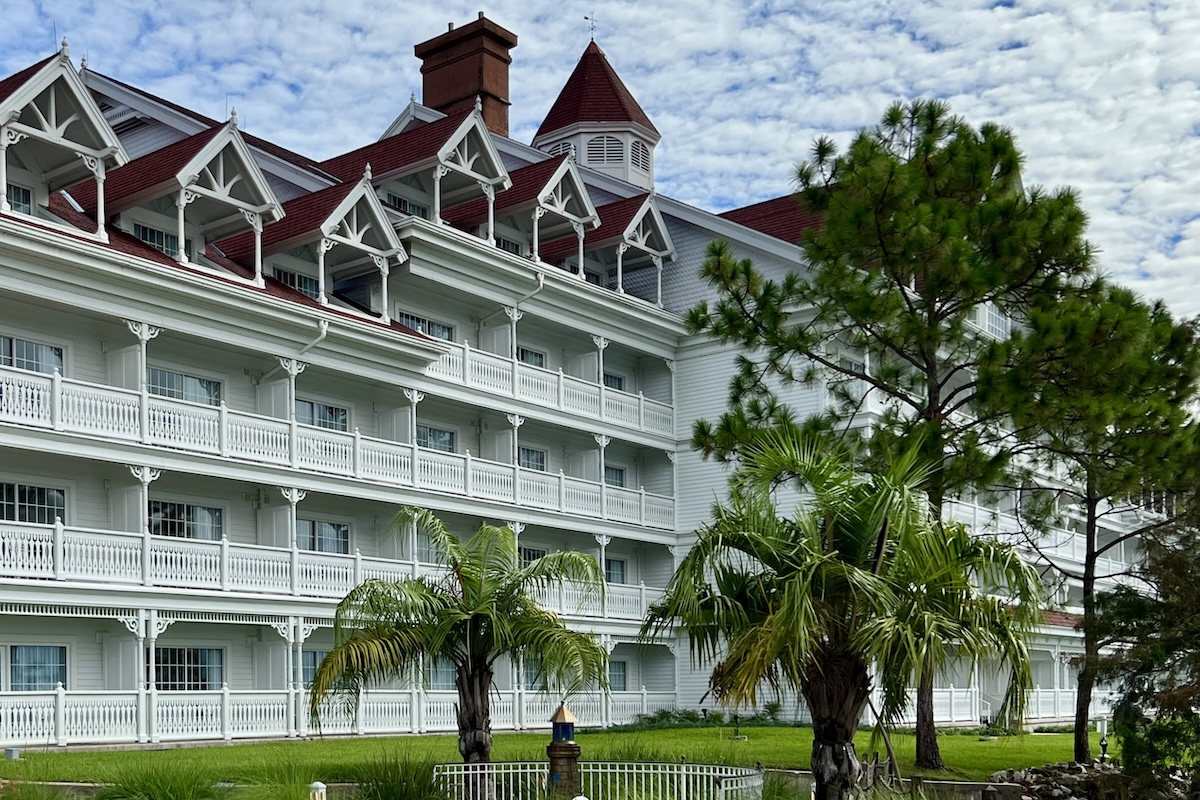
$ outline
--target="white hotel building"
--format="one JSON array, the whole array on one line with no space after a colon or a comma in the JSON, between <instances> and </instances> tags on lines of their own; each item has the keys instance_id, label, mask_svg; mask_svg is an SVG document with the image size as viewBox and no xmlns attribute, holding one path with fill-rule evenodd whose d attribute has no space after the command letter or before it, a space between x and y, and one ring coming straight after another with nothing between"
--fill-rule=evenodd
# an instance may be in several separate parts
<instances>
[{"instance_id":1,"label":"white hotel building","mask_svg":"<svg viewBox=\"0 0 1200 800\"><path fill-rule=\"evenodd\" d=\"M654 150L660 135L593 42L589 45L530 147L507 137L508 52L517 37L483 17L416 47L425 75L424 105L412 101L376 143L320 163L238 131L236 118L220 123L72 62L67 48L0 83L0 405L0 745L19 746L305 736L314 732L306 713L305 680L331 643L337 601L360 580L436 573L419 537L387 526L400 506L429 507L464 535L484 521L510 524L530 556L567 547L596 555L609 582L605 602L581 603L568 585L543 599L573 625L595 633L612 653L612 692L573 698L582 724L606 725L661 708L698 706L708 674L689 665L686 645L636 645L638 625L725 483L725 470L688 450L692 422L723 411L733 352L685 333L681 315L711 291L697 276L706 243L720 237L767 272L797 268L803 216L787 197L717 216L654 193ZM352 734L454 730L453 675L433 663L417 684L367 692L356 715L323 720L322 732ZM1080 651L1078 636L1060 615L1038 639L1036 716L1069 717L1074 701L1066 653ZM492 707L496 729L543 726L555 701L530 688L515 667L501 671ZM987 676L947 675L937 692L944 721L975 721L998 698ZM787 399L799 411L821 409L825 390L797 388ZM967 508L979 525L1012 525L997 509Z\"/></svg>"}]
</instances>

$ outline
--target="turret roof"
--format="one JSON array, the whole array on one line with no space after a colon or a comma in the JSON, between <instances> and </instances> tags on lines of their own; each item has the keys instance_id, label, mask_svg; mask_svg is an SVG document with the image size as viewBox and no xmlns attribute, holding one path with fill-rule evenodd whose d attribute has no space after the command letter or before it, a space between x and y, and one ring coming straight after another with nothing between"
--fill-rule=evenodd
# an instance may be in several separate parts
<instances>
[{"instance_id":1,"label":"turret roof","mask_svg":"<svg viewBox=\"0 0 1200 800\"><path fill-rule=\"evenodd\" d=\"M602 50L593 40L588 45L574 70L547 114L534 139L580 122L629 122L638 124L657 134L657 129L610 65Z\"/></svg>"}]
</instances>

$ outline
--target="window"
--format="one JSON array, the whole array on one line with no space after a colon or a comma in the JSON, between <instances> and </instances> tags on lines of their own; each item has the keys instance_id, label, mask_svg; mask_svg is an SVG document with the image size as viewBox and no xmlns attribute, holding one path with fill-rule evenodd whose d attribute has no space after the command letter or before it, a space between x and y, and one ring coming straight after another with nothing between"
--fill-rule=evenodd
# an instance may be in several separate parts
<instances>
[{"instance_id":1,"label":"window","mask_svg":"<svg viewBox=\"0 0 1200 800\"><path fill-rule=\"evenodd\" d=\"M628 690L628 677L627 662L622 660L610 660L608 664L608 673L609 687L610 691L619 692L623 692Z\"/></svg>"},{"instance_id":2,"label":"window","mask_svg":"<svg viewBox=\"0 0 1200 800\"><path fill-rule=\"evenodd\" d=\"M51 374L57 369L61 374L64 364L64 353L63 348L30 341L16 337L0 336L0 365L44 373Z\"/></svg>"},{"instance_id":3,"label":"window","mask_svg":"<svg viewBox=\"0 0 1200 800\"><path fill-rule=\"evenodd\" d=\"M527 661L523 661L523 673L522 678L524 688L530 690L538 692L543 692L547 691L547 682L545 676L539 676L535 665Z\"/></svg>"},{"instance_id":4,"label":"window","mask_svg":"<svg viewBox=\"0 0 1200 800\"><path fill-rule=\"evenodd\" d=\"M587 142L586 151L587 163L592 164L621 164L624 159L624 146L620 139L606 135L594 137Z\"/></svg>"},{"instance_id":5,"label":"window","mask_svg":"<svg viewBox=\"0 0 1200 800\"><path fill-rule=\"evenodd\" d=\"M344 523L337 523L308 519L297 519L297 545L300 549L319 552L349 554L349 525Z\"/></svg>"},{"instance_id":6,"label":"window","mask_svg":"<svg viewBox=\"0 0 1200 800\"><path fill-rule=\"evenodd\" d=\"M223 532L223 509L168 501L150 500L149 505L150 532L155 535L213 541L220 540Z\"/></svg>"},{"instance_id":7,"label":"window","mask_svg":"<svg viewBox=\"0 0 1200 800\"><path fill-rule=\"evenodd\" d=\"M544 549L528 547L519 547L518 550L523 566L527 566L538 559L546 556L548 552Z\"/></svg>"},{"instance_id":8,"label":"window","mask_svg":"<svg viewBox=\"0 0 1200 800\"><path fill-rule=\"evenodd\" d=\"M569 152L572 148L571 142L562 141L554 144L547 151L550 156L557 156Z\"/></svg>"},{"instance_id":9,"label":"window","mask_svg":"<svg viewBox=\"0 0 1200 800\"><path fill-rule=\"evenodd\" d=\"M610 486L622 488L626 485L626 469L622 467L606 466L604 470L604 482Z\"/></svg>"},{"instance_id":10,"label":"window","mask_svg":"<svg viewBox=\"0 0 1200 800\"><path fill-rule=\"evenodd\" d=\"M532 366L545 369L546 364L546 357L545 353L534 350L524 347L517 347L517 356L519 361Z\"/></svg>"},{"instance_id":11,"label":"window","mask_svg":"<svg viewBox=\"0 0 1200 800\"><path fill-rule=\"evenodd\" d=\"M589 283L598 286L603 286L602 276L598 273L585 270L585 280Z\"/></svg>"},{"instance_id":12,"label":"window","mask_svg":"<svg viewBox=\"0 0 1200 800\"><path fill-rule=\"evenodd\" d=\"M523 447L519 447L518 463L521 468L546 472L547 464L547 455L546 451L533 448Z\"/></svg>"},{"instance_id":13,"label":"window","mask_svg":"<svg viewBox=\"0 0 1200 800\"><path fill-rule=\"evenodd\" d=\"M522 255L523 250L523 246L520 242L504 237L496 236L496 246L505 251L517 255Z\"/></svg>"},{"instance_id":14,"label":"window","mask_svg":"<svg viewBox=\"0 0 1200 800\"><path fill-rule=\"evenodd\" d=\"M429 219L429 211L427 207L409 200L404 197L388 192L385 198L385 203L392 208L407 214L425 219Z\"/></svg>"},{"instance_id":15,"label":"window","mask_svg":"<svg viewBox=\"0 0 1200 800\"><path fill-rule=\"evenodd\" d=\"M10 649L10 690L15 691L54 691L59 683L67 687L66 646L22 645L12 645Z\"/></svg>"},{"instance_id":16,"label":"window","mask_svg":"<svg viewBox=\"0 0 1200 800\"><path fill-rule=\"evenodd\" d=\"M134 223L134 237L171 257L176 257L178 253L178 236L155 228ZM188 259L192 258L192 244L190 240L185 240L185 254Z\"/></svg>"},{"instance_id":17,"label":"window","mask_svg":"<svg viewBox=\"0 0 1200 800\"><path fill-rule=\"evenodd\" d=\"M405 312L400 312L395 320L403 325L426 334L432 337L450 341L454 341L454 330L452 326L436 322Z\"/></svg>"},{"instance_id":18,"label":"window","mask_svg":"<svg viewBox=\"0 0 1200 800\"><path fill-rule=\"evenodd\" d=\"M223 669L223 649L217 648L170 647L155 647L155 669L154 680L158 689L168 691L200 691L221 689L224 682Z\"/></svg>"},{"instance_id":19,"label":"window","mask_svg":"<svg viewBox=\"0 0 1200 800\"><path fill-rule=\"evenodd\" d=\"M455 432L426 425L417 424L416 442L419 447L446 452L455 452Z\"/></svg>"},{"instance_id":20,"label":"window","mask_svg":"<svg viewBox=\"0 0 1200 800\"><path fill-rule=\"evenodd\" d=\"M456 689L455 680L456 671L454 663L448 659L441 656L430 661L427 666L426 677L429 691L452 691Z\"/></svg>"},{"instance_id":21,"label":"window","mask_svg":"<svg viewBox=\"0 0 1200 800\"><path fill-rule=\"evenodd\" d=\"M312 684L318 666L328 652L323 650L304 650L302 653L302 680L304 688L310 688Z\"/></svg>"},{"instance_id":22,"label":"window","mask_svg":"<svg viewBox=\"0 0 1200 800\"><path fill-rule=\"evenodd\" d=\"M171 370L154 367L148 367L148 389L151 394L212 406L221 405L221 385L219 381L197 377Z\"/></svg>"},{"instance_id":23,"label":"window","mask_svg":"<svg viewBox=\"0 0 1200 800\"><path fill-rule=\"evenodd\" d=\"M295 403L295 415L298 423L340 431L348 431L348 409L318 402L297 399Z\"/></svg>"},{"instance_id":24,"label":"window","mask_svg":"<svg viewBox=\"0 0 1200 800\"><path fill-rule=\"evenodd\" d=\"M441 559L439 553L435 552L429 534L425 532L418 531L416 535L416 559L421 562L426 563L440 563Z\"/></svg>"},{"instance_id":25,"label":"window","mask_svg":"<svg viewBox=\"0 0 1200 800\"><path fill-rule=\"evenodd\" d=\"M286 285L314 299L319 299L319 283L318 279L292 271L275 267L274 272L275 278Z\"/></svg>"},{"instance_id":26,"label":"window","mask_svg":"<svg viewBox=\"0 0 1200 800\"><path fill-rule=\"evenodd\" d=\"M845 376L843 381L851 399L858 401L863 399L871 387L865 380ZM838 362L841 369L857 374L866 374L866 367L863 362L853 358L842 356Z\"/></svg>"},{"instance_id":27,"label":"window","mask_svg":"<svg viewBox=\"0 0 1200 800\"><path fill-rule=\"evenodd\" d=\"M7 183L7 200L12 211L27 214L32 214L32 192L28 188L10 183Z\"/></svg>"},{"instance_id":28,"label":"window","mask_svg":"<svg viewBox=\"0 0 1200 800\"><path fill-rule=\"evenodd\" d=\"M626 561L623 559L605 558L604 567L605 581L609 583L622 584L626 583Z\"/></svg>"},{"instance_id":29,"label":"window","mask_svg":"<svg viewBox=\"0 0 1200 800\"><path fill-rule=\"evenodd\" d=\"M634 140L631 147L631 161L634 166L640 170L646 172L650 172L650 152L646 144L639 140Z\"/></svg>"},{"instance_id":30,"label":"window","mask_svg":"<svg viewBox=\"0 0 1200 800\"><path fill-rule=\"evenodd\" d=\"M65 519L65 490L56 488L35 486L16 483L0 483L0 520L42 524L53 524L56 518Z\"/></svg>"},{"instance_id":31,"label":"window","mask_svg":"<svg viewBox=\"0 0 1200 800\"><path fill-rule=\"evenodd\" d=\"M603 375L603 384L606 388L624 391L625 387L625 380L624 376L606 372Z\"/></svg>"}]
</instances>

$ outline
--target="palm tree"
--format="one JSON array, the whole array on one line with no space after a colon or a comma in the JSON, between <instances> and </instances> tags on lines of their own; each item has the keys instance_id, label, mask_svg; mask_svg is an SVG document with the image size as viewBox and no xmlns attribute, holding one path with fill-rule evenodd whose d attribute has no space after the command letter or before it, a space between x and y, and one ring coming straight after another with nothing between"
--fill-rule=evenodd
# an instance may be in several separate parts
<instances>
[{"instance_id":1,"label":"palm tree","mask_svg":"<svg viewBox=\"0 0 1200 800\"><path fill-rule=\"evenodd\" d=\"M944 664L948 644L967 659L995 652L1014 668L1008 698L1018 714L1031 680L1025 637L1036 615L1040 587L1036 574L1008 546L974 540L958 525L934 525L921 490L927 471L917 461L916 448L879 474L859 474L848 451L817 436L788 428L758 433L740 456L740 465L731 482L731 500L715 509L713 521L703 527L642 629L645 637L687 632L696 662L718 659L709 687L721 703L754 705L762 688L797 691L806 702L814 724L812 762L819 800L846 797L857 770L853 738L871 693L873 675L884 690L881 718L892 723L907 706L910 678L921 666ZM790 516L776 511L786 495L800 502ZM1002 589L1011 596L1006 601L988 592Z\"/></svg>"},{"instance_id":2,"label":"palm tree","mask_svg":"<svg viewBox=\"0 0 1200 800\"><path fill-rule=\"evenodd\" d=\"M448 572L438 579L420 577L396 581L368 580L351 591L338 605L335 620L335 646L319 664L312 683L310 709L316 718L324 701L333 694L353 702L367 685L418 674L424 661L443 657L454 664L460 753L465 762L488 762L491 753L490 696L496 662L504 655L531 668L539 682L546 680L562 691L572 691L587 685L606 686L607 651L588 633L567 629L557 615L540 607L534 598L535 592L564 580L576 583L586 596L603 594L603 578L595 558L578 551L558 551L524 564L512 530L485 524L467 541L459 541L435 515L425 510L406 508L396 515L393 526L418 525L429 537L431 548L444 557Z\"/></svg>"}]
</instances>

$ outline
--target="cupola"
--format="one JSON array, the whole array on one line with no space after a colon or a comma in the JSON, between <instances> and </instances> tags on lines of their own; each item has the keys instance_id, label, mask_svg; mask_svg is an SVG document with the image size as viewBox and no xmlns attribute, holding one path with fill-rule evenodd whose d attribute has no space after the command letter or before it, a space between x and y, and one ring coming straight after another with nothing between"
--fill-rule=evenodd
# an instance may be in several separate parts
<instances>
[{"instance_id":1,"label":"cupola","mask_svg":"<svg viewBox=\"0 0 1200 800\"><path fill-rule=\"evenodd\" d=\"M602 50L593 40L588 45L574 70L547 114L533 141L533 146L554 155L566 153L574 146L580 164L649 190L654 184L654 149L661 137L658 131L611 66Z\"/></svg>"}]
</instances>

